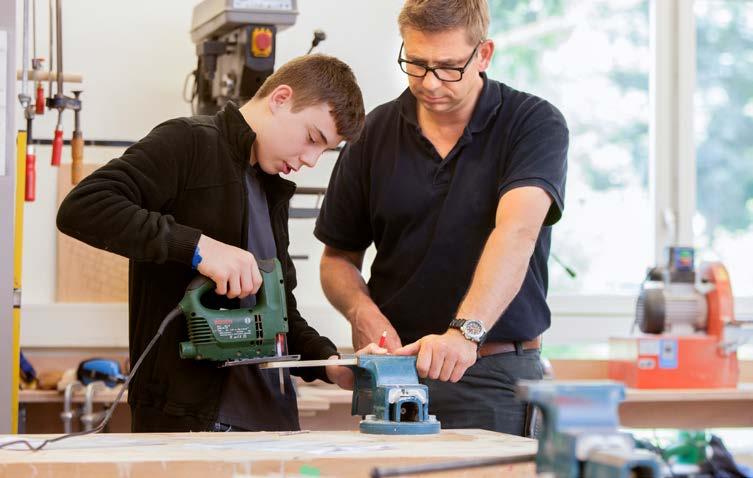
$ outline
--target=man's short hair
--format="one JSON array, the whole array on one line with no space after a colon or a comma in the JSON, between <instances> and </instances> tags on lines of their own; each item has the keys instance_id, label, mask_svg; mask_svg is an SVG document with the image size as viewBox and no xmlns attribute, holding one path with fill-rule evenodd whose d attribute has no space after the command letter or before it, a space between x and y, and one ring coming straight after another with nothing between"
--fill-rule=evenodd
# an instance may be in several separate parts
<instances>
[{"instance_id":1,"label":"man's short hair","mask_svg":"<svg viewBox=\"0 0 753 478\"><path fill-rule=\"evenodd\" d=\"M465 29L469 44L476 45L487 37L489 24L489 9L487 0L406 0L398 19L399 30L403 36L405 27L428 33L437 33L460 28Z\"/></svg>"},{"instance_id":2,"label":"man's short hair","mask_svg":"<svg viewBox=\"0 0 753 478\"><path fill-rule=\"evenodd\" d=\"M266 79L253 98L264 98L280 85L288 85L293 91L293 99L292 112L323 103L328 104L339 135L349 142L354 142L359 136L365 124L365 114L362 94L351 68L345 63L334 57L321 54L313 54L295 58L283 65Z\"/></svg>"}]
</instances>

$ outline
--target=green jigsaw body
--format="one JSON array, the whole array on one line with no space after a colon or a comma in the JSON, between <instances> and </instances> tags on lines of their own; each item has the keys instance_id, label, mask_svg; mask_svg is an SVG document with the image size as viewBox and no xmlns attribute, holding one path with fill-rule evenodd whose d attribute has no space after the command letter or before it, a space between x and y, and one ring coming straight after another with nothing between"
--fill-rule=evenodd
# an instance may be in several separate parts
<instances>
[{"instance_id":1,"label":"green jigsaw body","mask_svg":"<svg viewBox=\"0 0 753 478\"><path fill-rule=\"evenodd\" d=\"M278 356L286 353L284 338L288 331L288 321L286 301L281 266L277 259L257 261L264 281L256 296L257 303L255 307L229 310L218 310L205 307L201 302L201 297L216 287L213 281L203 276L196 277L188 287L185 295L179 304L187 320L189 341L180 343L180 357L214 361L236 361Z\"/></svg>"}]
</instances>

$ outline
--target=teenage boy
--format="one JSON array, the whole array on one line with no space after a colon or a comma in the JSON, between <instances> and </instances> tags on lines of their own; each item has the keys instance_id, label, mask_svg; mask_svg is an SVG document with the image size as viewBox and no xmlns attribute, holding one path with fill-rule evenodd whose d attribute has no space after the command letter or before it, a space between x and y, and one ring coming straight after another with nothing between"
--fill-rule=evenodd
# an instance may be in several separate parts
<instances>
[{"instance_id":1,"label":"teenage boy","mask_svg":"<svg viewBox=\"0 0 753 478\"><path fill-rule=\"evenodd\" d=\"M296 286L296 272L288 252L288 206L296 184L279 177L304 167L314 167L323 151L336 147L342 140L355 141L363 128L365 115L361 93L351 69L333 56L311 55L291 60L269 77L253 98L239 108L230 102L217 115L172 119L161 124L123 154L87 177L65 198L58 212L57 224L60 231L91 245L129 258L129 344L131 360L135 361L155 334L163 317L177 304L197 271L217 283L216 296L208 298L217 307L249 307L262 282L256 260L277 257L282 264L289 322L288 346L290 354L300 354L303 360L338 357L333 342L319 335L299 314L292 291ZM218 367L206 361L180 359L177 344L186 339L186 322L177 319L165 330L164 335L143 362L130 387L129 400L134 432L224 431L231 430L294 430L299 428L295 394L287 372L282 395L277 371L263 371L255 366ZM347 387L352 384L352 373L343 366L292 369L305 380L323 379ZM380 351L371 345L369 352Z\"/></svg>"}]
</instances>

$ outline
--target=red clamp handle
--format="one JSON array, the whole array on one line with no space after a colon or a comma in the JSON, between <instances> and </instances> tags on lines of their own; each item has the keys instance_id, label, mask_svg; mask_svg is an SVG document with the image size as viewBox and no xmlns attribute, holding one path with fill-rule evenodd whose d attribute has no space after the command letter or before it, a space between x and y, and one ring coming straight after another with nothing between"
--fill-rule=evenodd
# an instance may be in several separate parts
<instances>
[{"instance_id":1,"label":"red clamp handle","mask_svg":"<svg viewBox=\"0 0 753 478\"><path fill-rule=\"evenodd\" d=\"M61 161L63 144L63 133L62 128L56 128L55 133L52 145L52 155L51 166L59 166Z\"/></svg>"},{"instance_id":2,"label":"red clamp handle","mask_svg":"<svg viewBox=\"0 0 753 478\"><path fill-rule=\"evenodd\" d=\"M25 201L30 202L35 201L36 171L35 163L36 161L36 155L32 152L27 152L26 158L25 190Z\"/></svg>"},{"instance_id":3,"label":"red clamp handle","mask_svg":"<svg viewBox=\"0 0 753 478\"><path fill-rule=\"evenodd\" d=\"M45 104L44 89L40 81L37 86L36 92L35 113L38 115L43 115L45 110Z\"/></svg>"}]
</instances>

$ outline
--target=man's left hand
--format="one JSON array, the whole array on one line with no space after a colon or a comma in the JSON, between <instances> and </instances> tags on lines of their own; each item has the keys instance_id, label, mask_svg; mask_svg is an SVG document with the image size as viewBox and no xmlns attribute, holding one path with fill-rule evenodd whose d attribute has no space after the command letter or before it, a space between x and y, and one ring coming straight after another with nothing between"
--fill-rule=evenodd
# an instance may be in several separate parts
<instances>
[{"instance_id":1,"label":"man's left hand","mask_svg":"<svg viewBox=\"0 0 753 478\"><path fill-rule=\"evenodd\" d=\"M477 354L477 344L465 338L458 329L450 329L442 335L427 335L417 341L394 351L394 355L417 355L416 366L420 378L427 378L444 381L456 382L460 380L468 368L476 362Z\"/></svg>"}]
</instances>

